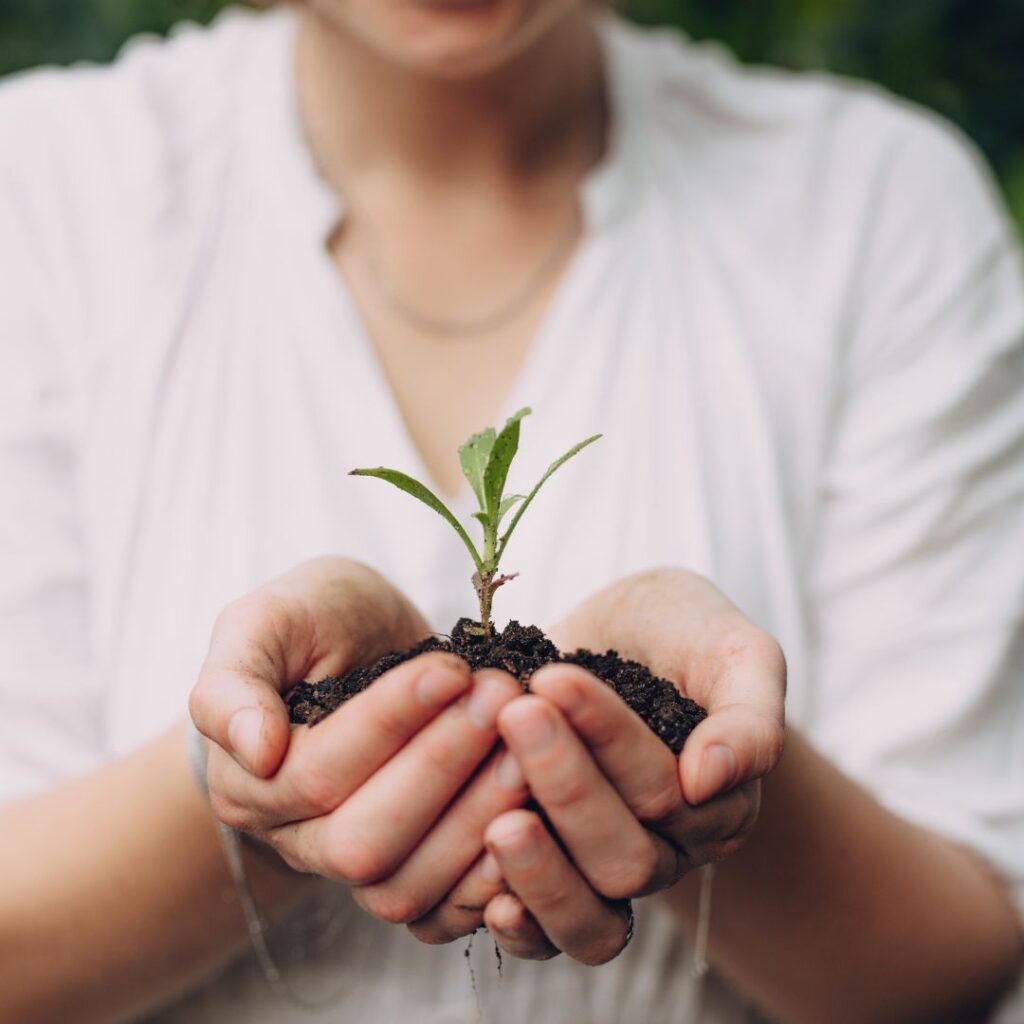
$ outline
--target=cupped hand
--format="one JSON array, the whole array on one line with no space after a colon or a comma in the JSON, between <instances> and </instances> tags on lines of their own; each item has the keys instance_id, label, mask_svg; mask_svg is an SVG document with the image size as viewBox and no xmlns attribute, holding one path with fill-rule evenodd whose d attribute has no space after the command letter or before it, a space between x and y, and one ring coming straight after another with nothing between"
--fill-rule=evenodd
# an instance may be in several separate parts
<instances>
[{"instance_id":1,"label":"cupped hand","mask_svg":"<svg viewBox=\"0 0 1024 1024\"><path fill-rule=\"evenodd\" d=\"M501 671L472 674L462 658L433 651L397 666L314 727L290 728L282 695L301 679L338 674L390 650L407 648L427 634L427 624L413 606L379 574L356 562L326 557L305 564L227 607L216 623L208 655L189 701L193 720L209 741L208 775L212 808L220 821L258 836L296 870L315 873L353 885L357 899L370 911L388 920L406 921L422 915L448 892L479 855L485 825L499 814L524 802L527 791L514 762L496 749L498 712L522 691L516 681Z\"/></svg>"},{"instance_id":2,"label":"cupped hand","mask_svg":"<svg viewBox=\"0 0 1024 1024\"><path fill-rule=\"evenodd\" d=\"M499 730L545 817L521 808L497 816L484 833L488 852L460 882L454 894L413 928L427 942L465 932L469 920L465 907L484 905L482 918L506 953L539 960L563 951L586 964L604 963L619 953L628 940L632 920L629 900L669 888L693 867L727 856L738 848L754 826L760 802L760 780L780 758L784 731L785 664L777 642L750 621L707 580L686 571L665 569L633 575L590 598L550 633L562 651L582 646L601 651L612 648L649 666L709 710L677 759L609 687L576 665L549 664L530 679L532 694L510 703L499 716Z\"/></svg>"}]
</instances>

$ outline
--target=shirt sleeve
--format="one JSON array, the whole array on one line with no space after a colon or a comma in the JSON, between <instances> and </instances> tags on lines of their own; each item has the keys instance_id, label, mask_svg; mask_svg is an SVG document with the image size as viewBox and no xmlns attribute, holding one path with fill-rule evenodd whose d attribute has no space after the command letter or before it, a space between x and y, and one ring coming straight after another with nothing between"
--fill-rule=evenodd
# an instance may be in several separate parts
<instances>
[{"instance_id":1,"label":"shirt sleeve","mask_svg":"<svg viewBox=\"0 0 1024 1024\"><path fill-rule=\"evenodd\" d=\"M73 424L74 384L66 355L68 344L86 328L69 270L75 256L62 233L64 185L55 192L52 171L73 164L71 153L48 153L40 141L40 108L47 105L46 77L0 86L0 497L0 802L37 792L65 778L91 770L100 762L101 692L90 647L88 569L76 492L76 444Z\"/></svg>"},{"instance_id":2,"label":"shirt sleeve","mask_svg":"<svg viewBox=\"0 0 1024 1024\"><path fill-rule=\"evenodd\" d=\"M1024 275L1017 238L984 168L969 146L943 125L909 118L877 198L871 241L863 258L856 321L851 325L833 436L823 475L809 606L815 641L812 740L896 814L974 849L1005 880L1024 914L1024 397Z\"/></svg>"}]
</instances>

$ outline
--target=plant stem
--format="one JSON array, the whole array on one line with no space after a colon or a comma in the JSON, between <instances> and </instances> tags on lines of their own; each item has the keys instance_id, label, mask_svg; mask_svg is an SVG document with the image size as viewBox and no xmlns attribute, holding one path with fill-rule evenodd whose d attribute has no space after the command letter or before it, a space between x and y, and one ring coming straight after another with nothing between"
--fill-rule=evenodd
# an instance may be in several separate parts
<instances>
[{"instance_id":1,"label":"plant stem","mask_svg":"<svg viewBox=\"0 0 1024 1024\"><path fill-rule=\"evenodd\" d=\"M517 577L519 573L496 575L498 569L494 567L486 571L473 573L472 581L479 600L481 620L480 635L490 637L493 633L493 625L491 621L491 609L494 592L501 586Z\"/></svg>"},{"instance_id":2,"label":"plant stem","mask_svg":"<svg viewBox=\"0 0 1024 1024\"><path fill-rule=\"evenodd\" d=\"M498 568L495 554L497 542L497 522L484 524L483 540L482 567L478 574L479 582L477 589L480 611L480 622L486 637L492 635L491 612L493 596L495 588L493 581Z\"/></svg>"},{"instance_id":3,"label":"plant stem","mask_svg":"<svg viewBox=\"0 0 1024 1024\"><path fill-rule=\"evenodd\" d=\"M481 576L481 581L478 591L480 614L480 622L486 636L491 636L493 629L491 621L491 611L494 589L492 584L494 573L490 572Z\"/></svg>"}]
</instances>

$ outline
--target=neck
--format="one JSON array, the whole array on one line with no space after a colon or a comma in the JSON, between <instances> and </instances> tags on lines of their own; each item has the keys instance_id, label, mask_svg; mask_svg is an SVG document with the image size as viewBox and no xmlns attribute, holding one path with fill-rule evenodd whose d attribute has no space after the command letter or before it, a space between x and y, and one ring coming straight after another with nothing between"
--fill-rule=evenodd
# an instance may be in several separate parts
<instances>
[{"instance_id":1,"label":"neck","mask_svg":"<svg viewBox=\"0 0 1024 1024\"><path fill-rule=\"evenodd\" d=\"M567 13L521 54L494 71L471 79L448 80L423 74L393 62L364 44L343 27L328 21L310 5L303 8L298 63L303 114L315 156L326 179L336 184L368 170L384 168L425 180L434 179L453 184L470 179L515 180L542 174L545 168L577 158L584 170L599 159L604 139L605 111L600 45L590 20L582 10Z\"/></svg>"}]
</instances>

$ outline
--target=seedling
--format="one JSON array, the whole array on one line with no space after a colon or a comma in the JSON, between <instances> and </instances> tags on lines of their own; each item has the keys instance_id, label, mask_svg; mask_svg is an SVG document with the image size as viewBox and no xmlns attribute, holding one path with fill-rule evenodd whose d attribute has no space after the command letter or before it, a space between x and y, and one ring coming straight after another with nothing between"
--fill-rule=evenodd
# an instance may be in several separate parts
<instances>
[{"instance_id":1,"label":"seedling","mask_svg":"<svg viewBox=\"0 0 1024 1024\"><path fill-rule=\"evenodd\" d=\"M462 471L476 497L480 509L472 515L482 526L482 550L478 550L467 531L445 504L424 484L399 471L382 467L351 470L350 475L377 477L390 483L423 502L449 522L465 545L475 565L472 581L479 603L481 635L490 636L492 631L491 614L493 595L498 588L516 577L518 573L498 574L499 566L510 538L523 515L549 477L568 460L602 436L598 433L577 444L552 463L528 495L504 493L510 467L518 450L521 420L532 410L525 407L511 416L498 434L493 426L473 435L458 449ZM498 535L502 522L514 508L515 513L503 534Z\"/></svg>"}]
</instances>

